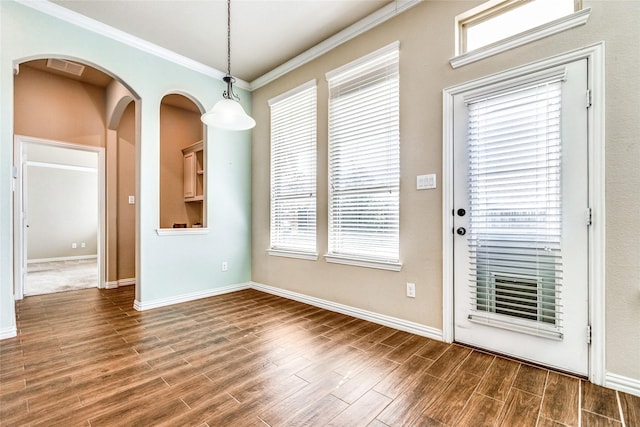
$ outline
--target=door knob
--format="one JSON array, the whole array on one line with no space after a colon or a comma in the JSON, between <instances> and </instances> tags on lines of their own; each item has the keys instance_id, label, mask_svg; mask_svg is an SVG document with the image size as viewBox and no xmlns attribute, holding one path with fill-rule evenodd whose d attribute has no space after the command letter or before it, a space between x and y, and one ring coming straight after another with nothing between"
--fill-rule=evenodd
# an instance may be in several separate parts
<instances>
[{"instance_id":1,"label":"door knob","mask_svg":"<svg viewBox=\"0 0 640 427\"><path fill-rule=\"evenodd\" d=\"M456 231L457 234L461 236L465 235L466 233L466 229L463 227L459 227Z\"/></svg>"}]
</instances>

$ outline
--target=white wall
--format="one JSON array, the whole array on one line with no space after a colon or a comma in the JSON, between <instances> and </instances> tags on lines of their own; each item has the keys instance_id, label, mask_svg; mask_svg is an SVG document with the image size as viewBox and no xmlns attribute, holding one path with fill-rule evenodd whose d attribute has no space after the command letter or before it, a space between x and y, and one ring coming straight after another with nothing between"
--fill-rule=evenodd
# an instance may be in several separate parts
<instances>
[{"instance_id":1,"label":"white wall","mask_svg":"<svg viewBox=\"0 0 640 427\"><path fill-rule=\"evenodd\" d=\"M66 148L33 144L27 144L26 152L27 156L26 178L26 195L27 221L27 257L28 261L97 255L98 205L98 179L97 168L98 156L96 152L79 151Z\"/></svg>"}]
</instances>

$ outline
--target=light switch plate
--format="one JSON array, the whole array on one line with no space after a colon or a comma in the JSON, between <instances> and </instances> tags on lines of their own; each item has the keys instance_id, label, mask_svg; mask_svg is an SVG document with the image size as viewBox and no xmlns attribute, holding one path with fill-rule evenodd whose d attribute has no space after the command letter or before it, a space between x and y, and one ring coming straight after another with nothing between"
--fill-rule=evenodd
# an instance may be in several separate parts
<instances>
[{"instance_id":1,"label":"light switch plate","mask_svg":"<svg viewBox=\"0 0 640 427\"><path fill-rule=\"evenodd\" d=\"M129 196L128 197L128 202L131 206L132 205L135 203L135 196L131 195Z\"/></svg>"},{"instance_id":2,"label":"light switch plate","mask_svg":"<svg viewBox=\"0 0 640 427\"><path fill-rule=\"evenodd\" d=\"M436 174L429 174L425 175L418 175L416 179L416 190L432 189L436 189Z\"/></svg>"}]
</instances>

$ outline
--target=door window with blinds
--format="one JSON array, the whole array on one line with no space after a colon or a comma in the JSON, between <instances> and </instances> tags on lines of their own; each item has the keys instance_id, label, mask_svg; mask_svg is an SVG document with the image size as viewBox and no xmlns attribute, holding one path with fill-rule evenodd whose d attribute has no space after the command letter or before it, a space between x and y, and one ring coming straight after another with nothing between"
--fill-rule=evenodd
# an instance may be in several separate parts
<instances>
[{"instance_id":1,"label":"door window with blinds","mask_svg":"<svg viewBox=\"0 0 640 427\"><path fill-rule=\"evenodd\" d=\"M317 97L316 81L314 80L270 100L271 118L271 183L270 254L310 259L316 259L316 143Z\"/></svg>"},{"instance_id":2,"label":"door window with blinds","mask_svg":"<svg viewBox=\"0 0 640 427\"><path fill-rule=\"evenodd\" d=\"M399 253L399 178L400 174L399 105L399 43L396 42L327 74L329 89L329 252L326 256L327 261L394 270L400 270Z\"/></svg>"},{"instance_id":3,"label":"door window with blinds","mask_svg":"<svg viewBox=\"0 0 640 427\"><path fill-rule=\"evenodd\" d=\"M563 70L548 76L543 80L497 94L467 100L468 112L468 158L469 235L468 239L471 274L471 311L468 320L484 322L491 320L523 331L530 330L551 338L562 339L562 321L563 259L561 248L563 202L561 176L562 150L560 124L561 118Z\"/></svg>"}]
</instances>

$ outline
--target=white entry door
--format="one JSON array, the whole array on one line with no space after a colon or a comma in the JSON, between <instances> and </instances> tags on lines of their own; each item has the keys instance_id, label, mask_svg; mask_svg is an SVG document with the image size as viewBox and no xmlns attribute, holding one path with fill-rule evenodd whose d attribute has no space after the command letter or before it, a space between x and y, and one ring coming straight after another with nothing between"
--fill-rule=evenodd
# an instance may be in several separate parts
<instances>
[{"instance_id":1,"label":"white entry door","mask_svg":"<svg viewBox=\"0 0 640 427\"><path fill-rule=\"evenodd\" d=\"M578 374L588 375L588 227L590 223L588 188L587 59L457 94L454 99L454 301L454 340Z\"/></svg>"}]
</instances>

